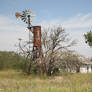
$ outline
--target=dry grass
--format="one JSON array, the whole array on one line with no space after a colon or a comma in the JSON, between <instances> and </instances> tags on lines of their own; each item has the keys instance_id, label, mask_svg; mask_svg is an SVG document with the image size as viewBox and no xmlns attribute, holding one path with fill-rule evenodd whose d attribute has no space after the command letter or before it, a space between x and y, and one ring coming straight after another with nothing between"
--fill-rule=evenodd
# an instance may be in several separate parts
<instances>
[{"instance_id":1,"label":"dry grass","mask_svg":"<svg viewBox=\"0 0 92 92\"><path fill-rule=\"evenodd\" d=\"M32 75L28 76L21 72L19 72L12 70L6 70L8 71L4 70L6 71L0 71L0 92L92 92L92 74L69 74L60 76L52 77L47 78L34 76Z\"/></svg>"}]
</instances>

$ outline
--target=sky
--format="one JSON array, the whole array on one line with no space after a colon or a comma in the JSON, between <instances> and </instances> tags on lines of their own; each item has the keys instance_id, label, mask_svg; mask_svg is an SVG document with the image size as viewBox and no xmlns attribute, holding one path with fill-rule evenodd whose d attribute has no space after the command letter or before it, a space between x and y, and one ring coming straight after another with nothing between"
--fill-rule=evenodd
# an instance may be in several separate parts
<instances>
[{"instance_id":1,"label":"sky","mask_svg":"<svg viewBox=\"0 0 92 92\"><path fill-rule=\"evenodd\" d=\"M17 12L21 12L26 9L32 10L35 15L36 15L34 21L33 20L33 25L42 25L42 27L45 26L52 25L50 26L56 25L60 25L65 29L66 33L69 33L70 38L77 41L77 42L76 46L72 47L71 49L76 51L78 53L85 56L86 57L92 57L92 48L85 44L85 40L83 36L84 34L92 29L92 0L0 0L0 50L3 51L9 51L16 50L16 46L14 45L18 44L18 38L27 39L28 33L27 29L25 28L28 26L19 19L16 19L15 14L16 10Z\"/></svg>"}]
</instances>

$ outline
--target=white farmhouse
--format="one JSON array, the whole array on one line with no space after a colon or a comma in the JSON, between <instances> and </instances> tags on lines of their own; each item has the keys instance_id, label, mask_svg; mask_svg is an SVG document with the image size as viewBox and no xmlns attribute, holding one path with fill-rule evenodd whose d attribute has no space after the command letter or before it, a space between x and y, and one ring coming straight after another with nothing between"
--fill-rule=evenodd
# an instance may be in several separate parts
<instances>
[{"instance_id":1,"label":"white farmhouse","mask_svg":"<svg viewBox=\"0 0 92 92\"><path fill-rule=\"evenodd\" d=\"M92 71L92 62L87 59L83 57L80 57L80 60L82 64L80 67L80 73L91 73Z\"/></svg>"}]
</instances>

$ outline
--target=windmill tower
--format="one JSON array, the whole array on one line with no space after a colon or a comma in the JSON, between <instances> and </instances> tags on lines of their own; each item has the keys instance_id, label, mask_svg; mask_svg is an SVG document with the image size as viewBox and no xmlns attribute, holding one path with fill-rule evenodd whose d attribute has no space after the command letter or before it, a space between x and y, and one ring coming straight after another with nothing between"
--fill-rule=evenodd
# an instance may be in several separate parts
<instances>
[{"instance_id":1,"label":"windmill tower","mask_svg":"<svg viewBox=\"0 0 92 92\"><path fill-rule=\"evenodd\" d=\"M41 36L41 26L32 26L31 22L32 22L34 15L32 12L33 11L26 10L21 13L16 12L15 14L16 18L21 18L21 20L27 24L29 25L27 27L29 31L29 44L30 42L30 33L34 34L33 35L33 51L32 49L33 59L34 61L41 57L42 57L42 49ZM29 50L30 48L30 43L29 45Z\"/></svg>"}]
</instances>

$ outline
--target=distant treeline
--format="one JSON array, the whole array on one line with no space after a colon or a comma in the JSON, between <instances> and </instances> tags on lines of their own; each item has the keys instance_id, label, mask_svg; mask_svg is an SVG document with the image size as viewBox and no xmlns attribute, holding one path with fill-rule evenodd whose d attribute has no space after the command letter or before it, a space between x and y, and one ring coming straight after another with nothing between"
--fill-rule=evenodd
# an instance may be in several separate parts
<instances>
[{"instance_id":1,"label":"distant treeline","mask_svg":"<svg viewBox=\"0 0 92 92\"><path fill-rule=\"evenodd\" d=\"M26 59L23 57L14 52L0 51L0 70L7 69L16 69L25 71L27 67L27 63L28 63Z\"/></svg>"}]
</instances>

